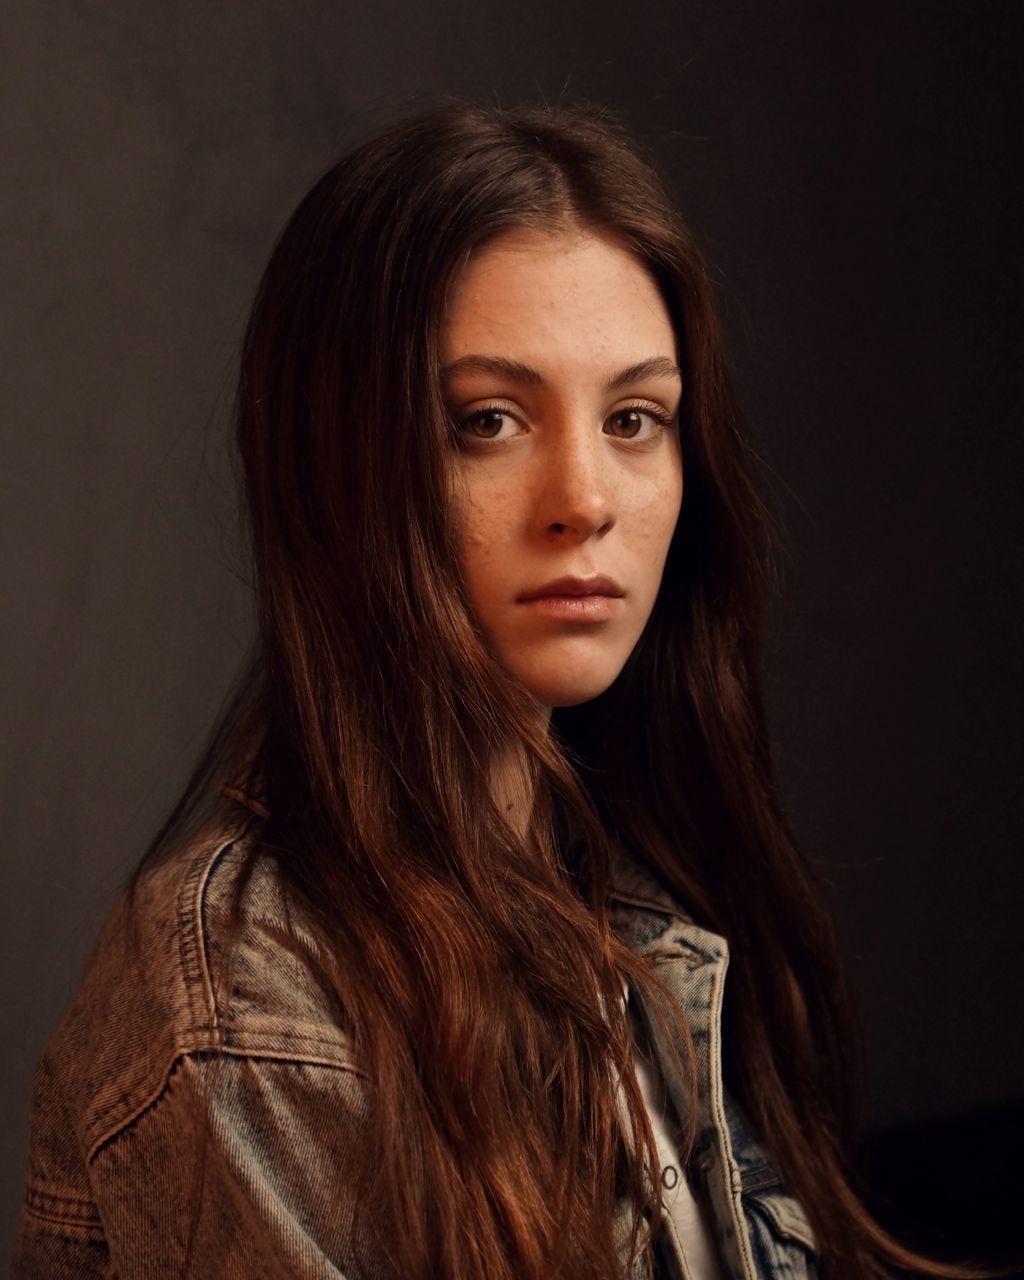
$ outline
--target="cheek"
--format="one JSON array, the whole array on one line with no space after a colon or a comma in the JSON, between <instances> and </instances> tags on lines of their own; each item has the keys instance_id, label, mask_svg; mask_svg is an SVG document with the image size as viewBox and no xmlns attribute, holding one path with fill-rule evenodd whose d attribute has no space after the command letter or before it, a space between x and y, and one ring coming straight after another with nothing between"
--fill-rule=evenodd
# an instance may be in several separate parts
<instances>
[{"instance_id":1,"label":"cheek","mask_svg":"<svg viewBox=\"0 0 1024 1280\"><path fill-rule=\"evenodd\" d=\"M654 492L648 491L646 504L635 511L634 535L630 538L631 560L636 573L635 584L643 603L642 610L649 611L653 606L661 585L664 569L681 509L682 495L681 476L668 477Z\"/></svg>"},{"instance_id":2,"label":"cheek","mask_svg":"<svg viewBox=\"0 0 1024 1280\"><path fill-rule=\"evenodd\" d=\"M503 516L500 502L488 502L478 492L470 498L464 491L453 505L453 514L462 569L474 606L478 608L484 603L489 589L496 588L507 559L507 549L503 544L503 532L507 537L507 516Z\"/></svg>"},{"instance_id":3,"label":"cheek","mask_svg":"<svg viewBox=\"0 0 1024 1280\"><path fill-rule=\"evenodd\" d=\"M681 510L683 486L681 469L675 469L662 476L657 484L649 488L642 494L633 512L638 541L643 543L646 551L651 555L666 554Z\"/></svg>"}]
</instances>

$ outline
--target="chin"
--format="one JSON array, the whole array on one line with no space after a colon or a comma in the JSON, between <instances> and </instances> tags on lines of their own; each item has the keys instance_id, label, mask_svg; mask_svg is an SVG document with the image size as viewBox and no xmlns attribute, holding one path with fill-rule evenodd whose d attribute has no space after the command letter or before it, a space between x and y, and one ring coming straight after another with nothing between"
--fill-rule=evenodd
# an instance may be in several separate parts
<instances>
[{"instance_id":1,"label":"chin","mask_svg":"<svg viewBox=\"0 0 1024 1280\"><path fill-rule=\"evenodd\" d=\"M619 673L618 667L613 671L585 673L574 673L569 677L564 670L546 675L538 672L515 672L518 678L535 698L547 707L554 708L576 706L596 698L610 687Z\"/></svg>"},{"instance_id":2,"label":"chin","mask_svg":"<svg viewBox=\"0 0 1024 1280\"><path fill-rule=\"evenodd\" d=\"M559 708L565 708L577 706L587 702L597 697L607 689L610 685L601 685L590 689L585 692L576 692L547 700L546 704L554 709Z\"/></svg>"}]
</instances>

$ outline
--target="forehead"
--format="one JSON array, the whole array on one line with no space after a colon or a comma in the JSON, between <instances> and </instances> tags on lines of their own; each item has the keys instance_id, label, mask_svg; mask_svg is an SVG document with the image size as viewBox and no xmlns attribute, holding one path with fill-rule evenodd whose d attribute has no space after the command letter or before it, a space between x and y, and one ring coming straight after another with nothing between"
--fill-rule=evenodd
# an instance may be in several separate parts
<instances>
[{"instance_id":1,"label":"forehead","mask_svg":"<svg viewBox=\"0 0 1024 1280\"><path fill-rule=\"evenodd\" d=\"M675 336L667 308L652 275L639 259L608 238L586 231L545 232L520 230L503 233L471 254L450 291L442 331L444 362L480 352L511 354L534 363L544 360L627 360L633 352L638 360L656 353L671 357L675 352Z\"/></svg>"}]
</instances>

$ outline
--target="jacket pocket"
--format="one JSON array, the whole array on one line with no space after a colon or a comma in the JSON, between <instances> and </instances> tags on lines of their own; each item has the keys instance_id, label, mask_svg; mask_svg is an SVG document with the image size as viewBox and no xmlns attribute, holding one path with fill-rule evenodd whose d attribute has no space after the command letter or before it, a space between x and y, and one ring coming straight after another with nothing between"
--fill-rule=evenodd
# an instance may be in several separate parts
<instances>
[{"instance_id":1,"label":"jacket pocket","mask_svg":"<svg viewBox=\"0 0 1024 1280\"><path fill-rule=\"evenodd\" d=\"M767 1165L759 1169L745 1171L743 1178L742 1201L759 1277L769 1280L818 1280L817 1245L813 1230L799 1201L784 1188L774 1171Z\"/></svg>"},{"instance_id":2,"label":"jacket pocket","mask_svg":"<svg viewBox=\"0 0 1024 1280\"><path fill-rule=\"evenodd\" d=\"M108 1252L98 1213L92 1202L54 1192L30 1180L27 1186L10 1273L12 1280L78 1280L112 1274L108 1269Z\"/></svg>"}]
</instances>

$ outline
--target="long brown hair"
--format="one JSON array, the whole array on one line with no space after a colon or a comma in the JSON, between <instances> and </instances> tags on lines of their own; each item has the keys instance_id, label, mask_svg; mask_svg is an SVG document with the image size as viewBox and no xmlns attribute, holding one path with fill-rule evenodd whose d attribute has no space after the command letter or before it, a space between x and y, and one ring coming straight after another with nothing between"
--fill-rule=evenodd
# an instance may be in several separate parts
<instances>
[{"instance_id":1,"label":"long brown hair","mask_svg":"<svg viewBox=\"0 0 1024 1280\"><path fill-rule=\"evenodd\" d=\"M622 975L652 991L657 979L612 933L603 903L612 838L650 868L703 924L727 937L732 958L724 1017L724 1074L790 1189L803 1202L820 1244L824 1275L841 1280L887 1275L891 1266L963 1275L910 1254L873 1222L848 1184L852 1080L846 997L830 919L814 876L791 836L773 777L759 675L762 613L774 578L769 518L727 378L708 275L692 236L652 165L607 112L580 107L514 109L448 102L388 128L325 172L290 218L265 269L245 335L236 416L260 622L254 652L187 790L150 849L143 868L167 852L220 783L263 797L262 848L272 850L284 885L321 929L328 957L326 974L367 1071L371 1130L356 1201L396 1225L383 1247L398 1275L462 1280L622 1280L612 1220L624 1186L634 1205L634 1250L646 1247L639 1221L655 1185L649 1124L630 1066L630 1030L619 999ZM680 423L686 491L654 614L623 672L607 692L582 707L555 711L550 735L539 729L527 694L497 663L475 623L462 580L446 495L453 435L438 376L445 298L469 252L505 230L522 228L595 230L633 253L658 283L676 328L685 388ZM490 764L513 743L523 752L538 798L525 836L509 828L491 796ZM619 1082L638 1147L623 1142L615 1104ZM568 830L586 855L570 864Z\"/></svg>"}]
</instances>

